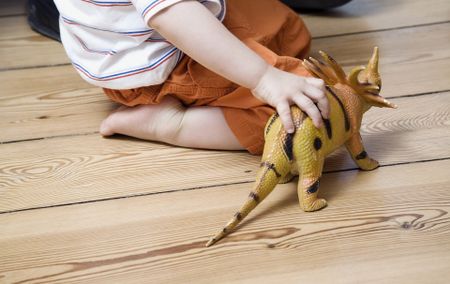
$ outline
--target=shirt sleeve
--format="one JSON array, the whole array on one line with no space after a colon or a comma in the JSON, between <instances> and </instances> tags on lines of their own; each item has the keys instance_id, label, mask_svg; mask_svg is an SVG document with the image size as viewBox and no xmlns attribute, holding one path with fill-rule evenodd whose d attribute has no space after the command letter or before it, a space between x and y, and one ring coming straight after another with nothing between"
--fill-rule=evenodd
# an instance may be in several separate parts
<instances>
[{"instance_id":1,"label":"shirt sleeve","mask_svg":"<svg viewBox=\"0 0 450 284\"><path fill-rule=\"evenodd\" d=\"M131 0L137 10L141 15L146 23L155 15L162 10L170 6L185 0ZM199 1L204 5L217 17L222 21L224 16L225 8L224 0L209 0L205 1Z\"/></svg>"}]
</instances>

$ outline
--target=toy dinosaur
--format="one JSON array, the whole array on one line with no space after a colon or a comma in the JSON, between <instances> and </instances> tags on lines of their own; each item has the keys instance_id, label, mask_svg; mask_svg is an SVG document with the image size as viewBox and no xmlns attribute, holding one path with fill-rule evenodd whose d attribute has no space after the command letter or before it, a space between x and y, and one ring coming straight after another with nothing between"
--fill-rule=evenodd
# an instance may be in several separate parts
<instances>
[{"instance_id":1,"label":"toy dinosaur","mask_svg":"<svg viewBox=\"0 0 450 284\"><path fill-rule=\"evenodd\" d=\"M296 131L292 134L287 133L284 129L278 114L274 114L268 121L265 128L265 144L261 163L254 186L247 200L240 209L222 230L209 240L206 246L210 246L230 232L261 202L267 197L278 183L286 183L292 180L295 175L299 175L298 190L298 196L301 208L305 211L315 211L325 207L327 203L325 199L318 198L319 180L321 176L325 157L344 144L358 167L363 170L373 170L379 166L378 162L370 158L364 149L359 131L363 115L371 106L396 108L397 106L389 102L379 95L381 87L381 79L378 72L378 49L376 46L367 67L360 66L353 69L348 77L334 59L324 52L320 52L326 63L322 62L311 57L303 62L304 67L314 76L323 79L326 85L326 93L330 106L330 112L329 119L325 119L322 127L316 128L309 117L296 106L290 108Z\"/></svg>"}]
</instances>

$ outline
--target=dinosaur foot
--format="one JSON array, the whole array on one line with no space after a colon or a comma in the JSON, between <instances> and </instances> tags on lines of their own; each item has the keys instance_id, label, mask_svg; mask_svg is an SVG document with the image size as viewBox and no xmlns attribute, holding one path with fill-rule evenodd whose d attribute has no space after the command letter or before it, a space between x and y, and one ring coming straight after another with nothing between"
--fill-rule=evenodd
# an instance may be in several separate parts
<instances>
[{"instance_id":1,"label":"dinosaur foot","mask_svg":"<svg viewBox=\"0 0 450 284\"><path fill-rule=\"evenodd\" d=\"M316 199L313 201L302 202L300 205L302 210L306 212L310 212L319 210L327 206L327 201L324 199Z\"/></svg>"},{"instance_id":2,"label":"dinosaur foot","mask_svg":"<svg viewBox=\"0 0 450 284\"><path fill-rule=\"evenodd\" d=\"M369 158L365 159L367 160L361 161L359 166L361 170L368 171L370 171L378 168L379 166L379 162L373 159Z\"/></svg>"}]
</instances>

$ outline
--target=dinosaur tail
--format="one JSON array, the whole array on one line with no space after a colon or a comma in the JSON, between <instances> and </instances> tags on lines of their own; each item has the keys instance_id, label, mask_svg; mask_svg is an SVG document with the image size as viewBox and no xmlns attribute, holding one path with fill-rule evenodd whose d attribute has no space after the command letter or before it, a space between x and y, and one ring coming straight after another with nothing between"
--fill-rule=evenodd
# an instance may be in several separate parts
<instances>
[{"instance_id":1,"label":"dinosaur tail","mask_svg":"<svg viewBox=\"0 0 450 284\"><path fill-rule=\"evenodd\" d=\"M250 193L247 200L240 209L226 225L226 226L207 242L206 246L208 247L212 245L221 239L233 230L250 212L272 192L274 188L277 184L280 176L276 170L274 164L267 162L263 162L259 171L258 178L256 179L255 186L254 190Z\"/></svg>"},{"instance_id":2,"label":"dinosaur tail","mask_svg":"<svg viewBox=\"0 0 450 284\"><path fill-rule=\"evenodd\" d=\"M241 208L226 225L226 226L207 242L206 246L208 247L212 245L221 239L235 228L258 204L255 200L249 198L246 202Z\"/></svg>"}]
</instances>

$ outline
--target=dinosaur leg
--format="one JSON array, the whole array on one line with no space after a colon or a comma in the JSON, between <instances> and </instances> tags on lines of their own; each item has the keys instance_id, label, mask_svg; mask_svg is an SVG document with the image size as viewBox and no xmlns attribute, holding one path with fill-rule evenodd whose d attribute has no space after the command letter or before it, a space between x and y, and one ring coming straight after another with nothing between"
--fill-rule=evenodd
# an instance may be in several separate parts
<instances>
[{"instance_id":1,"label":"dinosaur leg","mask_svg":"<svg viewBox=\"0 0 450 284\"><path fill-rule=\"evenodd\" d=\"M369 157L367 153L364 149L364 148L360 134L358 133L351 137L346 143L346 147L350 154L352 158L361 170L366 170L366 171L375 169L379 167L379 163L375 160Z\"/></svg>"},{"instance_id":2,"label":"dinosaur leg","mask_svg":"<svg viewBox=\"0 0 450 284\"><path fill-rule=\"evenodd\" d=\"M307 161L303 161L299 162L300 176L298 184L298 196L301 209L308 212L319 210L327 205L326 199L317 198L319 186L319 180L322 172L323 164L323 159L308 159Z\"/></svg>"},{"instance_id":3,"label":"dinosaur leg","mask_svg":"<svg viewBox=\"0 0 450 284\"><path fill-rule=\"evenodd\" d=\"M293 177L290 173L291 163L284 153L283 142L278 139L266 139L266 143L265 148L258 173L257 174L256 181L257 187L266 188L270 188L270 192L278 183L285 183L290 181Z\"/></svg>"},{"instance_id":4,"label":"dinosaur leg","mask_svg":"<svg viewBox=\"0 0 450 284\"><path fill-rule=\"evenodd\" d=\"M290 182L295 176L291 173L292 159L293 161L292 147L293 135L285 132L280 121L271 123L271 121L269 121L270 126L266 127L265 144L261 162L261 169L267 168L271 170L275 173L276 182L281 184Z\"/></svg>"}]
</instances>

